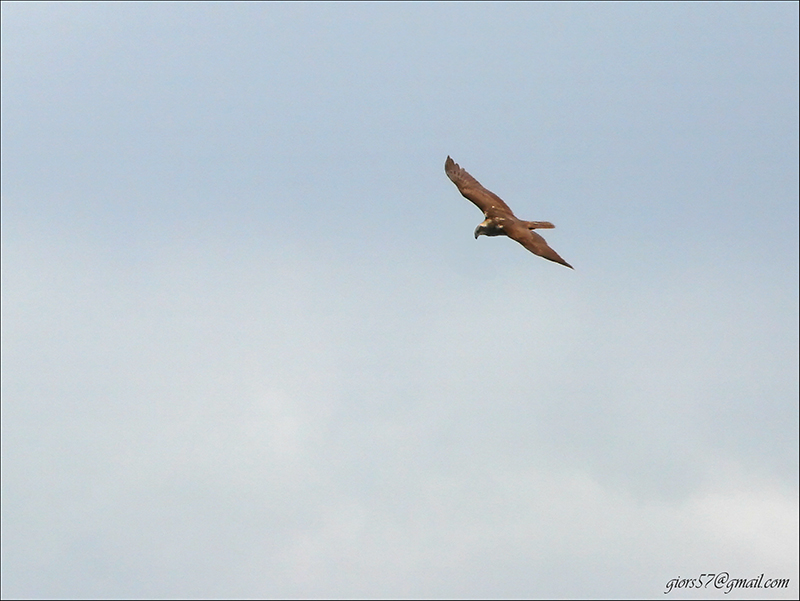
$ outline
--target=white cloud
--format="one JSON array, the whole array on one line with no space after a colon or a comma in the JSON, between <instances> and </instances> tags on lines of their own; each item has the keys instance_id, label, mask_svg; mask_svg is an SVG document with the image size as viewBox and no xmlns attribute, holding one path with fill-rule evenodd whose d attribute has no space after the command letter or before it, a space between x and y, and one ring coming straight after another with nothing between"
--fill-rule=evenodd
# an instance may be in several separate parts
<instances>
[{"instance_id":1,"label":"white cloud","mask_svg":"<svg viewBox=\"0 0 800 601\"><path fill-rule=\"evenodd\" d=\"M747 302L718 310L713 302L685 296L692 283L661 284L669 300L629 288L613 292L632 300L623 312L615 307L609 290L590 303L582 297L586 285L542 269L535 286L509 272L501 278L508 286L482 288L454 273L431 274L425 264L372 266L368 277L335 256L272 259L242 247L217 261L215 249L163 253L158 261L112 263L98 258L96 248L31 237L4 240L3 290L4 538L16 551L7 568L19 576L8 594L85 594L255 596L523 596L660 595L668 579L712 570L795 578L796 485L780 484L786 469L754 471L748 446L724 443L708 424L686 430L686 415L709 415L703 384L729 373L747 354L750 378L768 368L772 355L752 352L753 335L783 344L770 316L731 331L741 348L725 347L726 360L706 356L709 332L730 327ZM23 584L33 569L52 574L50 589ZM780 395L792 392L789 377L771 384ZM770 434L763 431L752 440L768 445ZM729 427L742 427L735 415L724 420ZM759 455L776 458L780 445Z\"/></svg>"}]
</instances>

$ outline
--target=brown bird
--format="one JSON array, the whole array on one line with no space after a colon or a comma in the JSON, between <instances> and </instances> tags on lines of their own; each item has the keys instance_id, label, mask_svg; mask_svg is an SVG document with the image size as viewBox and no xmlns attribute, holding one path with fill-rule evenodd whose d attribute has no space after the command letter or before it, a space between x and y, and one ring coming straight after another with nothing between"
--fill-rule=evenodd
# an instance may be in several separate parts
<instances>
[{"instance_id":1,"label":"brown bird","mask_svg":"<svg viewBox=\"0 0 800 601\"><path fill-rule=\"evenodd\" d=\"M496 195L482 186L478 181L456 163L448 156L445 163L445 171L450 180L455 184L463 196L475 204L484 214L486 219L478 225L474 232L476 240L480 235L493 236L505 235L518 242L534 254L563 265L573 269L561 256L548 245L544 238L532 230L539 228L555 228L551 222L529 221L522 221L517 218L505 202Z\"/></svg>"}]
</instances>

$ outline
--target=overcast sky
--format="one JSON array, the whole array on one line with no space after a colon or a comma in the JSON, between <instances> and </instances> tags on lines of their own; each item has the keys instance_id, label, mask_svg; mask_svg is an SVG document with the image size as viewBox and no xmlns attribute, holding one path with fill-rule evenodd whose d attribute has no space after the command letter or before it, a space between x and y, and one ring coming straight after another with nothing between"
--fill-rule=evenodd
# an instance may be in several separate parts
<instances>
[{"instance_id":1,"label":"overcast sky","mask_svg":"<svg viewBox=\"0 0 800 601\"><path fill-rule=\"evenodd\" d=\"M273 597L798 598L798 3L464 4L2 3L2 594L4 598ZM553 221L544 238L575 270L543 260L507 238L472 238L482 215L443 174L448 154L525 219ZM726 572L733 578L791 579L784 590L666 589L670 581Z\"/></svg>"}]
</instances>

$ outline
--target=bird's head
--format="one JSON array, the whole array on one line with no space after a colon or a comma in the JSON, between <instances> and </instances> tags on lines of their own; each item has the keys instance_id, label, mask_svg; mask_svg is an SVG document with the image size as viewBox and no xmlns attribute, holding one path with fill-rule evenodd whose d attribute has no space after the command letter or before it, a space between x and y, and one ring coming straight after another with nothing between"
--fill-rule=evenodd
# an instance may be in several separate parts
<instances>
[{"instance_id":1,"label":"bird's head","mask_svg":"<svg viewBox=\"0 0 800 601\"><path fill-rule=\"evenodd\" d=\"M479 235L492 236L504 235L503 219L497 220L488 218L477 226L474 232L475 239L477 239Z\"/></svg>"}]
</instances>

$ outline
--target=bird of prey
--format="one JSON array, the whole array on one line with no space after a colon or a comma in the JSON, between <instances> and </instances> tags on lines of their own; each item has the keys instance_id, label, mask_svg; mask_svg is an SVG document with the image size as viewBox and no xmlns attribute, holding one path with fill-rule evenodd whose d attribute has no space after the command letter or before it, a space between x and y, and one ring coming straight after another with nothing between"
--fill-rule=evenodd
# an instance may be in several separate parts
<instances>
[{"instance_id":1,"label":"bird of prey","mask_svg":"<svg viewBox=\"0 0 800 601\"><path fill-rule=\"evenodd\" d=\"M522 221L517 218L505 202L496 195L482 186L478 181L456 163L448 156L445 163L445 171L450 180L455 184L462 195L476 205L484 214L485 220L476 227L474 234L476 240L480 235L493 236L505 235L516 241L533 253L546 259L563 265L572 269L572 267L549 246L542 236L532 230L539 228L555 228L551 222L529 221Z\"/></svg>"}]
</instances>

